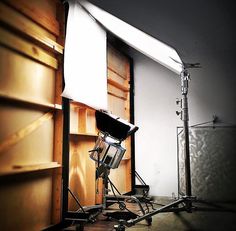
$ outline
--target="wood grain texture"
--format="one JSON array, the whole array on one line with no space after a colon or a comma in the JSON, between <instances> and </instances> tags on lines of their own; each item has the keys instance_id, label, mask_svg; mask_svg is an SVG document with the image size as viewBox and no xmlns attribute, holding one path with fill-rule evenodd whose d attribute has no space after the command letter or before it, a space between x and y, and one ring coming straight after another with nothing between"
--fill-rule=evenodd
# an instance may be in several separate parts
<instances>
[{"instance_id":1,"label":"wood grain texture","mask_svg":"<svg viewBox=\"0 0 236 231\"><path fill-rule=\"evenodd\" d=\"M95 142L95 138L87 136L71 136L70 139L70 159L69 186L71 190L78 198L82 205L95 205L95 162L89 158L89 150L93 149ZM72 197L69 197L69 210L75 210L79 208Z\"/></svg>"},{"instance_id":2,"label":"wood grain texture","mask_svg":"<svg viewBox=\"0 0 236 231\"><path fill-rule=\"evenodd\" d=\"M5 4L6 3L21 13L51 32L53 34L57 36L59 36L59 24L57 20L56 19L56 7L57 1L39 0L30 1L26 0L16 0L18 1L12 0L4 0Z\"/></svg>"},{"instance_id":3,"label":"wood grain texture","mask_svg":"<svg viewBox=\"0 0 236 231\"><path fill-rule=\"evenodd\" d=\"M51 107L55 107L55 88L58 86L55 86L55 72L53 69L26 57L16 52L4 47L0 47L0 95L4 97L8 97L10 99L17 99L31 103L39 104Z\"/></svg>"},{"instance_id":4,"label":"wood grain texture","mask_svg":"<svg viewBox=\"0 0 236 231\"><path fill-rule=\"evenodd\" d=\"M4 30L5 29L0 28L0 35L1 33L0 40L0 44L16 51L24 55L48 66L57 70L58 64L57 60L42 49L36 45L29 42L16 36L8 31Z\"/></svg>"},{"instance_id":5,"label":"wood grain texture","mask_svg":"<svg viewBox=\"0 0 236 231\"><path fill-rule=\"evenodd\" d=\"M34 172L47 170L52 169L58 168L62 167L56 162L51 162L49 163L33 164L29 165L21 164L14 165L10 168L5 168L7 169L1 168L0 171L0 177L12 175L15 175L25 173L30 173Z\"/></svg>"},{"instance_id":6,"label":"wood grain texture","mask_svg":"<svg viewBox=\"0 0 236 231\"><path fill-rule=\"evenodd\" d=\"M39 127L46 121L52 118L53 116L53 112L49 111L51 112L48 112L44 115L32 123L18 131L14 134L11 135L5 139L6 140L1 141L0 146L0 153L1 153L17 143L21 140L25 138L25 137L29 135Z\"/></svg>"},{"instance_id":7,"label":"wood grain texture","mask_svg":"<svg viewBox=\"0 0 236 231\"><path fill-rule=\"evenodd\" d=\"M43 230L42 229L50 224L51 215L52 181L52 175L49 170L49 172L38 172L33 174L15 175L14 178L7 178L7 180L1 179L0 190L0 202L1 206L0 213L0 229L3 230L33 231Z\"/></svg>"},{"instance_id":8,"label":"wood grain texture","mask_svg":"<svg viewBox=\"0 0 236 231\"><path fill-rule=\"evenodd\" d=\"M130 82L129 84L130 78L130 64L129 59L114 48L108 45L108 109L114 114L126 120L130 121ZM126 149L125 155L118 168L119 169L112 169L110 175L112 181L121 193L125 193L131 191L131 139L127 138L123 143Z\"/></svg>"},{"instance_id":9,"label":"wood grain texture","mask_svg":"<svg viewBox=\"0 0 236 231\"><path fill-rule=\"evenodd\" d=\"M63 57L62 56L64 40L64 9L60 0L36 0L32 1L24 0L2 0L0 4L0 94L1 101L0 108L0 145L1 149L0 158L0 202L1 206L0 213L0 230L41 230L51 224L61 222L61 196L62 126L63 121L61 108L62 74ZM49 114L45 114L50 108L52 109Z\"/></svg>"},{"instance_id":10,"label":"wood grain texture","mask_svg":"<svg viewBox=\"0 0 236 231\"><path fill-rule=\"evenodd\" d=\"M59 44L49 37L48 36L48 32L37 24L20 13L16 11L7 5L1 2L0 5L0 21L7 25L11 28L19 32L23 35L34 40L34 41L38 42L47 47L53 50L58 53L62 54L64 47Z\"/></svg>"}]
</instances>

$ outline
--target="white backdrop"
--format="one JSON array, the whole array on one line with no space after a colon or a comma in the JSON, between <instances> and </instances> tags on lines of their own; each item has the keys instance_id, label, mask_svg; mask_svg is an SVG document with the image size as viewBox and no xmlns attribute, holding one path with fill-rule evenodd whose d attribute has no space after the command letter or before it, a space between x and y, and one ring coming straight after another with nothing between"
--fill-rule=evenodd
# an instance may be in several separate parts
<instances>
[{"instance_id":1,"label":"white backdrop","mask_svg":"<svg viewBox=\"0 0 236 231\"><path fill-rule=\"evenodd\" d=\"M63 96L88 105L95 108L103 109L107 108L107 76L106 39L106 31L83 9L81 7L77 1L69 1L69 10L67 22L67 26L65 46L64 68L65 88L62 95Z\"/></svg>"}]
</instances>

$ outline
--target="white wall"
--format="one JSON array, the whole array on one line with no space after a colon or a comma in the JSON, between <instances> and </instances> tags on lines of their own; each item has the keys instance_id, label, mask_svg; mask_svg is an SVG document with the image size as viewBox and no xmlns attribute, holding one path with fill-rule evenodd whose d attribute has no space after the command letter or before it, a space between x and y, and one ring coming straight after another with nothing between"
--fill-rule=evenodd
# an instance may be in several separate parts
<instances>
[{"instance_id":1,"label":"white wall","mask_svg":"<svg viewBox=\"0 0 236 231\"><path fill-rule=\"evenodd\" d=\"M172 196L172 192L177 196L177 152L176 127L182 125L182 122L175 112L178 108L174 102L177 97L181 98L180 83L179 77L175 74L146 57L136 52L131 52L134 59L135 93L135 124L140 128L136 134L136 145L135 149L136 153L136 169L151 188L150 194L156 196ZM190 125L203 122L210 121L215 113L223 123L236 123L236 106L235 102L236 98L235 88L236 84L230 51L226 52L221 55L218 53L211 53L197 54L198 61L201 62L202 68L198 69L190 70L191 76L189 95Z\"/></svg>"},{"instance_id":2,"label":"white wall","mask_svg":"<svg viewBox=\"0 0 236 231\"><path fill-rule=\"evenodd\" d=\"M135 122L139 129L136 135L136 158L136 169L141 176L151 187L150 193L153 195L163 196L167 195L169 196L177 192L177 177L176 140L176 128L177 124L182 125L175 113L176 108L175 103L175 99L180 95L178 75L175 74L151 60L142 55L136 55L134 59L135 92Z\"/></svg>"},{"instance_id":3,"label":"white wall","mask_svg":"<svg viewBox=\"0 0 236 231\"><path fill-rule=\"evenodd\" d=\"M168 0L151 0L147 1L125 0L115 1L105 0L101 1L95 0L90 0L121 19L175 48L185 62L201 62L202 69L191 70L191 77L189 98L190 114L190 125L211 120L213 114L219 115L220 120L226 123L236 123L236 89L235 61L236 47L235 18L234 1L204 1L184 0L180 2ZM134 59L135 91L135 122L140 128L136 135L136 169L151 187L151 194L168 196L177 191L176 142L176 126L182 124L180 120L175 114L176 109L175 98L181 95L179 80L175 75L142 55L131 51L131 55Z\"/></svg>"}]
</instances>

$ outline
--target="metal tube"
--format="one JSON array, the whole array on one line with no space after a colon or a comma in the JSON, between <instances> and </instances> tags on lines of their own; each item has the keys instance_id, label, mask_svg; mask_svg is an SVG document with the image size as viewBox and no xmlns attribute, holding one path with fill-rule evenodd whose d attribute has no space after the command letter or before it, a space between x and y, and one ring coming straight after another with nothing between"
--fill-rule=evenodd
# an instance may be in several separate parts
<instances>
[{"instance_id":1,"label":"metal tube","mask_svg":"<svg viewBox=\"0 0 236 231\"><path fill-rule=\"evenodd\" d=\"M187 70L183 70L180 75L181 77L181 82L182 102L182 110L181 119L183 122L184 140L185 140L184 144L184 148L185 168L185 178L186 194L187 196L191 196L192 195L191 188L191 177L190 160L190 156L189 137L189 127L188 120L189 122L188 107L188 97L187 99L188 90L189 72L188 74Z\"/></svg>"},{"instance_id":2,"label":"metal tube","mask_svg":"<svg viewBox=\"0 0 236 231\"><path fill-rule=\"evenodd\" d=\"M79 206L83 213L85 213L85 211L83 207L81 205L78 199L70 189L68 186L68 190L69 192L72 196L76 202Z\"/></svg>"},{"instance_id":3,"label":"metal tube","mask_svg":"<svg viewBox=\"0 0 236 231\"><path fill-rule=\"evenodd\" d=\"M128 220L125 225L129 227L132 226L141 221L149 218L157 214L162 212L166 209L173 207L185 201L185 199L180 199L178 200L173 202L167 205L153 211L142 216L135 219Z\"/></svg>"}]
</instances>

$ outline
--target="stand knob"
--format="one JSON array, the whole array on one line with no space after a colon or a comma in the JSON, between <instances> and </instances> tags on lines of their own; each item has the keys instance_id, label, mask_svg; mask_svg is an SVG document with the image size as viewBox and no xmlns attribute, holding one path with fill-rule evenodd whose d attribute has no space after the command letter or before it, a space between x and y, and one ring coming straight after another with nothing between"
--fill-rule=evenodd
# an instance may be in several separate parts
<instances>
[{"instance_id":1,"label":"stand knob","mask_svg":"<svg viewBox=\"0 0 236 231\"><path fill-rule=\"evenodd\" d=\"M176 104L179 105L181 101L179 98L176 98Z\"/></svg>"},{"instance_id":2,"label":"stand knob","mask_svg":"<svg viewBox=\"0 0 236 231\"><path fill-rule=\"evenodd\" d=\"M176 111L177 116L178 116L183 112Z\"/></svg>"}]
</instances>

